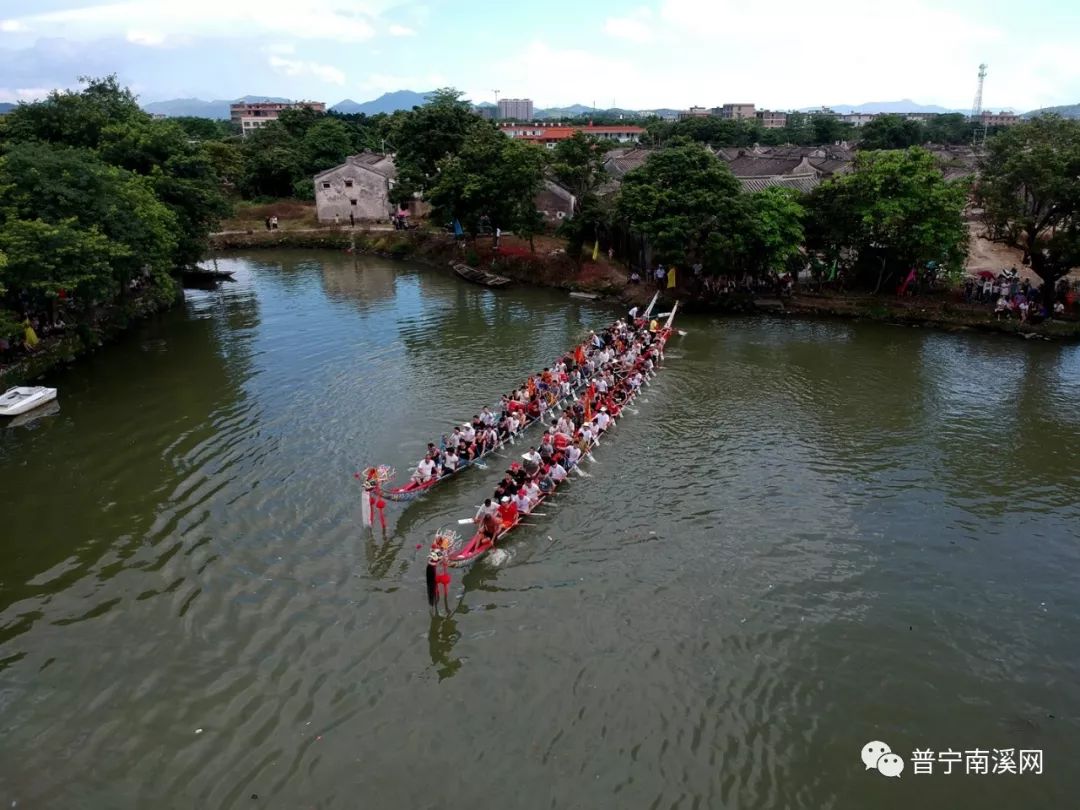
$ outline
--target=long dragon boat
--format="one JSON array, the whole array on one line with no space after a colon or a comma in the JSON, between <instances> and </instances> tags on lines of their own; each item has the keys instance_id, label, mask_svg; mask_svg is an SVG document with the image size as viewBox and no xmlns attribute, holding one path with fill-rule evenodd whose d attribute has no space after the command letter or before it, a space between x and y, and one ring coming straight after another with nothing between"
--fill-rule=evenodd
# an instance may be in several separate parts
<instances>
[{"instance_id":1,"label":"long dragon boat","mask_svg":"<svg viewBox=\"0 0 1080 810\"><path fill-rule=\"evenodd\" d=\"M537 422L542 422L546 414L558 409L565 402L566 396L548 404L548 407L537 416L527 420L518 430L508 434L495 444L489 447L472 459L460 462L454 470L421 482L410 480L403 485L385 490L382 485L389 483L387 479L377 479L369 474L371 470L382 469L394 471L389 467L369 468L364 471L365 490L370 493L370 500L375 501L381 498L396 502L409 502L424 496L437 486L474 467L484 467L484 458L497 452L508 444L512 444ZM658 300L658 291L641 317L647 321ZM588 379L584 379L573 391L571 396L584 388L588 383ZM365 525L371 524L365 513Z\"/></svg>"},{"instance_id":2,"label":"long dragon boat","mask_svg":"<svg viewBox=\"0 0 1080 810\"><path fill-rule=\"evenodd\" d=\"M486 555L508 536L512 531L521 525L568 479L569 475L560 482L556 482L550 491L541 494L528 512L518 514L512 523L499 529L493 537L486 536L479 527L469 541L461 545L456 532L439 531L432 546L433 557L439 557L439 563L452 568L468 567ZM620 417L626 414L626 409L641 391L643 385L631 390L619 406L619 411L606 430L593 437L589 450L578 462L578 466L584 461L585 455L589 455L599 442L600 437L607 434ZM678 307L676 303L662 328L658 331L653 345L657 348L657 356L662 359L664 346L674 330L672 326Z\"/></svg>"}]
</instances>

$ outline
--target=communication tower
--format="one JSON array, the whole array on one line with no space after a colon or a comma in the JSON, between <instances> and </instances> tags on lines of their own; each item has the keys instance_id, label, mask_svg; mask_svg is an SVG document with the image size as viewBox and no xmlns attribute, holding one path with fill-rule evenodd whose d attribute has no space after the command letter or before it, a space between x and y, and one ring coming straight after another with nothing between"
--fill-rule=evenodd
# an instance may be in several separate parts
<instances>
[{"instance_id":1,"label":"communication tower","mask_svg":"<svg viewBox=\"0 0 1080 810\"><path fill-rule=\"evenodd\" d=\"M981 150L985 143L987 131L987 127L985 123L979 126L982 116L982 102L984 83L987 73L987 64L981 63L979 68L977 89L972 110L971 119L974 126L973 131L973 145L977 150Z\"/></svg>"}]
</instances>

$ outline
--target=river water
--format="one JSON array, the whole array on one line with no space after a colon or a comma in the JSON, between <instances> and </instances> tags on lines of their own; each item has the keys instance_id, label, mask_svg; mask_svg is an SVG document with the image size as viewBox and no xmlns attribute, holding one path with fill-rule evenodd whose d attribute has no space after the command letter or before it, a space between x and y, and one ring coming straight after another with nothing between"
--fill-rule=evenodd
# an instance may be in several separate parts
<instances>
[{"instance_id":1,"label":"river water","mask_svg":"<svg viewBox=\"0 0 1080 810\"><path fill-rule=\"evenodd\" d=\"M485 291L442 272L341 255L278 252L222 260L238 279L219 291L190 293L184 307L47 381L60 387L60 413L0 432L0 808L174 808L1042 808L1075 806L1080 777L1080 348L858 323L684 317L662 372L598 451L596 462L508 544L506 560L454 574L452 619L431 619L424 596L422 551L436 528L470 515L501 474L498 467L464 474L422 502L389 508L387 533L361 528L356 469L385 462L404 472L426 443L619 313L548 290ZM912 752L1042 750L1044 773L964 775L969 756L950 773L914 774ZM883 740L908 762L899 780L864 768L859 752L869 740Z\"/></svg>"}]
</instances>

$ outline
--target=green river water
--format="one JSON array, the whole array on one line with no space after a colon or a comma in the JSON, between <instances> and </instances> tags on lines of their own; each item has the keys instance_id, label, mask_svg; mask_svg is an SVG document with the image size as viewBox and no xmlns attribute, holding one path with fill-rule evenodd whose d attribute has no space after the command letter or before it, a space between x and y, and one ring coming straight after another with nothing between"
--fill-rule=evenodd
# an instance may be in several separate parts
<instances>
[{"instance_id":1,"label":"green river water","mask_svg":"<svg viewBox=\"0 0 1080 810\"><path fill-rule=\"evenodd\" d=\"M403 478L426 444L620 313L546 289L483 290L444 272L332 253L268 252L221 260L238 278L218 291L189 293L184 306L45 381L59 388L59 413L0 428L0 808L920 808L1074 808L1080 784L1080 347L858 323L682 317L664 369L600 448L586 478L573 478L538 523L515 534L502 560L453 575L453 618L431 618L424 598L424 552L436 528L469 516L500 476L500 466L467 472L414 505L387 507L387 533L363 529L355 471L369 463L391 463ZM1043 773L963 773L978 750L1043 751ZM864 768L859 752L869 740L886 741L907 763L898 780ZM914 750L962 753L952 773L915 774Z\"/></svg>"}]
</instances>

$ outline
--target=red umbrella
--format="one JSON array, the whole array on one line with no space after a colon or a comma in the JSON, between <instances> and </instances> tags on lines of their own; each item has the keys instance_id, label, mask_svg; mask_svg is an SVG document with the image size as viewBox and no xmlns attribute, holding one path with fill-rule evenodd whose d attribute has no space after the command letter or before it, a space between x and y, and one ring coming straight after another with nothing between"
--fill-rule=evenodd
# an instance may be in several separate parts
<instances>
[{"instance_id":1,"label":"red umbrella","mask_svg":"<svg viewBox=\"0 0 1080 810\"><path fill-rule=\"evenodd\" d=\"M978 277L985 280L991 280L995 278L995 274L990 271L985 270L978 273Z\"/></svg>"}]
</instances>

